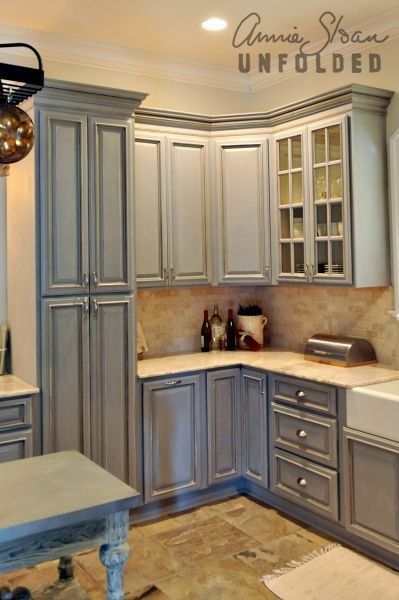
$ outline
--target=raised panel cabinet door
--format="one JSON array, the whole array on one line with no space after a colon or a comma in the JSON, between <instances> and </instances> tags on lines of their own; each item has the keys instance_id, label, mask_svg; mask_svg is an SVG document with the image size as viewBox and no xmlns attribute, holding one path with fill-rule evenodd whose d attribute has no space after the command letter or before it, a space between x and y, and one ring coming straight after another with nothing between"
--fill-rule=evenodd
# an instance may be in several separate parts
<instances>
[{"instance_id":1,"label":"raised panel cabinet door","mask_svg":"<svg viewBox=\"0 0 399 600\"><path fill-rule=\"evenodd\" d=\"M80 294L87 291L89 271L88 234L88 194L87 171L87 118L83 116L43 110L40 114L40 160L39 167L41 227L41 295L53 296L63 294Z\"/></svg>"},{"instance_id":2,"label":"raised panel cabinet door","mask_svg":"<svg viewBox=\"0 0 399 600\"><path fill-rule=\"evenodd\" d=\"M89 161L90 169L89 173L90 191L89 201L90 205L90 253L91 291L100 293L111 292L129 293L134 288L134 266L133 243L134 225L133 214L133 128L131 120L99 119L89 118Z\"/></svg>"},{"instance_id":3,"label":"raised panel cabinet door","mask_svg":"<svg viewBox=\"0 0 399 600\"><path fill-rule=\"evenodd\" d=\"M206 485L204 456L206 435L204 386L201 375L193 375L159 380L152 382L143 382L144 433L144 481L146 502L159 500L202 488Z\"/></svg>"},{"instance_id":4,"label":"raised panel cabinet door","mask_svg":"<svg viewBox=\"0 0 399 600\"><path fill-rule=\"evenodd\" d=\"M392 551L399 552L399 444L371 435L344 428L343 433L344 442L343 463L344 495L345 499L344 516L345 527L358 535L370 540Z\"/></svg>"},{"instance_id":5,"label":"raised panel cabinet door","mask_svg":"<svg viewBox=\"0 0 399 600\"><path fill-rule=\"evenodd\" d=\"M215 233L219 246L219 282L240 282L267 283L271 281L270 255L270 234L268 184L268 154L266 136L260 138L219 141L216 145L216 192L218 200L218 227Z\"/></svg>"},{"instance_id":6,"label":"raised panel cabinet door","mask_svg":"<svg viewBox=\"0 0 399 600\"><path fill-rule=\"evenodd\" d=\"M247 479L251 480L264 487L268 487L268 464L267 449L268 445L267 434L267 417L266 374L243 369L241 376L242 427L242 436L243 476Z\"/></svg>"},{"instance_id":7,"label":"raised panel cabinet door","mask_svg":"<svg viewBox=\"0 0 399 600\"><path fill-rule=\"evenodd\" d=\"M42 301L42 393L43 401L44 449L45 453L67 450L76 450L90 456L90 372L89 349L89 309L88 298L72 297L71 298L47 299Z\"/></svg>"},{"instance_id":8,"label":"raised panel cabinet door","mask_svg":"<svg viewBox=\"0 0 399 600\"><path fill-rule=\"evenodd\" d=\"M227 369L219 371L207 373L207 397L208 419L208 481L210 485L236 477L241 474L241 440L240 395L240 369Z\"/></svg>"},{"instance_id":9,"label":"raised panel cabinet door","mask_svg":"<svg viewBox=\"0 0 399 600\"><path fill-rule=\"evenodd\" d=\"M163 286L167 284L169 275L167 268L167 236L166 207L166 176L165 153L165 137L150 133L138 131L135 136L135 149L134 153L135 173L135 193L134 197L135 215L135 237L134 242L136 265L136 279L138 287L148 287Z\"/></svg>"},{"instance_id":10,"label":"raised panel cabinet door","mask_svg":"<svg viewBox=\"0 0 399 600\"><path fill-rule=\"evenodd\" d=\"M90 345L91 367L92 429L92 456L95 461L120 479L133 484L137 475L135 465L136 440L135 433L135 420L137 416L134 411L135 403L135 342L134 303L133 296L117 296L92 296L90 303Z\"/></svg>"},{"instance_id":11,"label":"raised panel cabinet door","mask_svg":"<svg viewBox=\"0 0 399 600\"><path fill-rule=\"evenodd\" d=\"M24 430L0 433L0 463L6 462L19 459L28 458L32 456L33 452L32 433L32 429L26 429Z\"/></svg>"},{"instance_id":12,"label":"raised panel cabinet door","mask_svg":"<svg viewBox=\"0 0 399 600\"><path fill-rule=\"evenodd\" d=\"M203 284L210 283L210 251L208 173L208 141L195 138L168 138L168 176L169 180L168 193L169 215L169 253L170 285Z\"/></svg>"}]
</instances>

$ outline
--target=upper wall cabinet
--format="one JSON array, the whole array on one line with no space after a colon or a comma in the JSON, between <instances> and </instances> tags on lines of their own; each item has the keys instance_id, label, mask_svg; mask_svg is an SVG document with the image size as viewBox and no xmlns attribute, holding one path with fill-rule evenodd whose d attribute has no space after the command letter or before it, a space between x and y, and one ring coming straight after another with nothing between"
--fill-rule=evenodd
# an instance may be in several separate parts
<instances>
[{"instance_id":1,"label":"upper wall cabinet","mask_svg":"<svg viewBox=\"0 0 399 600\"><path fill-rule=\"evenodd\" d=\"M136 135L135 146L136 259L137 279L139 287L169 286L206 284L211 281L211 257L208 177L208 141L200 137L181 135L160 135L139 130Z\"/></svg>"},{"instance_id":2,"label":"upper wall cabinet","mask_svg":"<svg viewBox=\"0 0 399 600\"><path fill-rule=\"evenodd\" d=\"M42 294L50 296L81 293L90 291L109 292L127 292L133 289L134 282L132 241L133 235L133 225L131 205L132 167L132 123L128 120L89 118L79 114L42 110L40 114L40 192L42 261L41 278Z\"/></svg>"},{"instance_id":3,"label":"upper wall cabinet","mask_svg":"<svg viewBox=\"0 0 399 600\"><path fill-rule=\"evenodd\" d=\"M248 137L217 139L215 145L215 187L218 216L218 226L215 236L218 246L218 282L223 283L269 283L271 277L270 254L270 236L268 185L268 149L266 136Z\"/></svg>"},{"instance_id":4,"label":"upper wall cabinet","mask_svg":"<svg viewBox=\"0 0 399 600\"><path fill-rule=\"evenodd\" d=\"M272 163L273 178L272 189L272 230L275 280L279 282L296 281L319 283L354 284L358 286L376 286L389 284L389 257L386 232L387 220L384 128L382 115L353 111L347 115L313 122L300 128L287 130L274 135Z\"/></svg>"}]
</instances>

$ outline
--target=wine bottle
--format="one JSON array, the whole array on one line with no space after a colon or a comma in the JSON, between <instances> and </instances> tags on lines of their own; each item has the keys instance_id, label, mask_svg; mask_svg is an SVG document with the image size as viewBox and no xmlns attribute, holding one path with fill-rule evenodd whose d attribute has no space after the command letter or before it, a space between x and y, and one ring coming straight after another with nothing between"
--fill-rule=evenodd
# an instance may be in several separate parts
<instances>
[{"instance_id":1,"label":"wine bottle","mask_svg":"<svg viewBox=\"0 0 399 600\"><path fill-rule=\"evenodd\" d=\"M208 317L208 310L204 310L204 318L203 323L201 329L201 352L209 352L210 348L210 343L212 338L211 327Z\"/></svg>"},{"instance_id":2,"label":"wine bottle","mask_svg":"<svg viewBox=\"0 0 399 600\"><path fill-rule=\"evenodd\" d=\"M226 344L226 348L228 351L232 351L236 350L236 329L233 318L233 313L232 309L228 309L228 315L226 335L227 340Z\"/></svg>"},{"instance_id":3,"label":"wine bottle","mask_svg":"<svg viewBox=\"0 0 399 600\"><path fill-rule=\"evenodd\" d=\"M218 312L218 306L216 303L214 306L214 313L210 320L212 339L211 350L215 352L220 351L224 349L224 325L222 320Z\"/></svg>"}]
</instances>

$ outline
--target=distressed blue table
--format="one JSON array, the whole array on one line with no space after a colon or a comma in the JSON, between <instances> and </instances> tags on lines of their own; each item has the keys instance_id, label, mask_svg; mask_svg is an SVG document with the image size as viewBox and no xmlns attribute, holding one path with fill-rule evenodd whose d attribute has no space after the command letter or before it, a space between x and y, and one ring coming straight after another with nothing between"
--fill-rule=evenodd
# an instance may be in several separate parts
<instances>
[{"instance_id":1,"label":"distressed blue table","mask_svg":"<svg viewBox=\"0 0 399 600\"><path fill-rule=\"evenodd\" d=\"M127 539L130 509L139 504L139 493L79 453L68 451L0 464L0 573L32 565L96 547L100 548L100 559L107 570L107 600L122 600L124 596L123 573L129 554Z\"/></svg>"}]
</instances>

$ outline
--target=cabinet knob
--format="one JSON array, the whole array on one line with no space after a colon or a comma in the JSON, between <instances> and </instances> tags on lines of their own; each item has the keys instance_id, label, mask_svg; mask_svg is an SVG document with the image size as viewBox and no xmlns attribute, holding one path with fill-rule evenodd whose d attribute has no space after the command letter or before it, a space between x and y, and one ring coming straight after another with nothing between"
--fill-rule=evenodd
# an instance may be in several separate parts
<instances>
[{"instance_id":1,"label":"cabinet knob","mask_svg":"<svg viewBox=\"0 0 399 600\"><path fill-rule=\"evenodd\" d=\"M98 279L96 271L93 271L92 274L92 284L93 288L96 288L98 284Z\"/></svg>"},{"instance_id":2,"label":"cabinet knob","mask_svg":"<svg viewBox=\"0 0 399 600\"><path fill-rule=\"evenodd\" d=\"M299 399L304 399L306 397L306 393L302 390L298 390L295 392L295 396Z\"/></svg>"},{"instance_id":3,"label":"cabinet knob","mask_svg":"<svg viewBox=\"0 0 399 600\"><path fill-rule=\"evenodd\" d=\"M84 298L83 301L83 317L85 321L88 317L89 313L89 300L88 298Z\"/></svg>"},{"instance_id":4,"label":"cabinet knob","mask_svg":"<svg viewBox=\"0 0 399 600\"><path fill-rule=\"evenodd\" d=\"M98 304L96 300L94 298L92 301L93 310L92 315L93 319L97 319L98 313Z\"/></svg>"},{"instance_id":5,"label":"cabinet knob","mask_svg":"<svg viewBox=\"0 0 399 600\"><path fill-rule=\"evenodd\" d=\"M166 286L168 283L168 269L165 267L164 266L163 273L163 279Z\"/></svg>"},{"instance_id":6,"label":"cabinet knob","mask_svg":"<svg viewBox=\"0 0 399 600\"><path fill-rule=\"evenodd\" d=\"M175 271L174 267L171 267L170 270L170 277L171 281L175 281Z\"/></svg>"},{"instance_id":7,"label":"cabinet knob","mask_svg":"<svg viewBox=\"0 0 399 600\"><path fill-rule=\"evenodd\" d=\"M297 437L301 438L302 439L306 439L307 437L307 432L305 430L301 429L296 432Z\"/></svg>"},{"instance_id":8,"label":"cabinet knob","mask_svg":"<svg viewBox=\"0 0 399 600\"><path fill-rule=\"evenodd\" d=\"M303 477L301 477L297 479L297 484L302 487L306 487L307 485L307 480Z\"/></svg>"}]
</instances>

